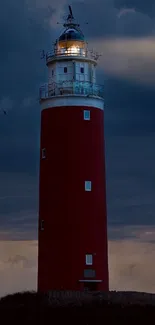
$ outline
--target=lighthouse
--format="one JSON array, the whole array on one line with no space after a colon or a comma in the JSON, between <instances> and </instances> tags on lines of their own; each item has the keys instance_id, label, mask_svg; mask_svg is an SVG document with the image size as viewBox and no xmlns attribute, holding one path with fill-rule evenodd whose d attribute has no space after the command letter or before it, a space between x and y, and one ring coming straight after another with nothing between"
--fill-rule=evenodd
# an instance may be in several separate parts
<instances>
[{"instance_id":1,"label":"lighthouse","mask_svg":"<svg viewBox=\"0 0 155 325\"><path fill-rule=\"evenodd\" d=\"M83 290L104 291L109 291L108 266L107 227L106 194L104 132L104 89L102 85L98 85L96 79L97 57L95 53L89 51L87 43L79 25L74 18L71 7L69 5L69 14L65 22L63 31L59 36L54 45L53 51L46 54L46 65L48 69L48 82L40 88L41 124L40 154L39 197L38 258L38 291L45 292L55 290L85 291Z\"/></svg>"}]
</instances>

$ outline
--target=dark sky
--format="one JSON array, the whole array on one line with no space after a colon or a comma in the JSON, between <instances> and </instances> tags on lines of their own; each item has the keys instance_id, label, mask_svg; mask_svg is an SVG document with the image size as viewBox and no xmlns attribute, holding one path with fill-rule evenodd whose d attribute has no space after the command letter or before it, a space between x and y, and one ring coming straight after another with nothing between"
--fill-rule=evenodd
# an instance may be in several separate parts
<instances>
[{"instance_id":1,"label":"dark sky","mask_svg":"<svg viewBox=\"0 0 155 325\"><path fill-rule=\"evenodd\" d=\"M105 82L105 125L108 211L109 236L113 236L111 229L137 225L155 225L155 152L154 148L155 136L155 50L154 42L155 26L155 4L153 0L104 0L88 1L71 2L75 17L76 16L79 21L91 48L94 43L102 55L99 65L98 76L99 83ZM56 24L57 20L63 22L63 16L68 13L67 2L59 1L23 0L10 1L5 0L0 12L0 37L1 41L0 62L0 108L8 111L7 117L0 111L0 219L1 239L19 238L23 239L37 238L38 184L39 160L40 114L40 108L38 100L38 90L40 85L46 81L47 72L44 60L40 59L40 50L51 50L55 39L60 33L62 26ZM123 236L128 236L126 232ZM85 24L88 20L89 24Z\"/></svg>"}]
</instances>

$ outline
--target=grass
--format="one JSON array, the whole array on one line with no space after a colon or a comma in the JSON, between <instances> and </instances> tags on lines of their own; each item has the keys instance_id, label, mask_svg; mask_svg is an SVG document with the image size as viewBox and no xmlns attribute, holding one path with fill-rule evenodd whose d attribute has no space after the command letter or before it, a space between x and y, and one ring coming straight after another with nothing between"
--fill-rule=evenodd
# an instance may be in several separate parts
<instances>
[{"instance_id":1,"label":"grass","mask_svg":"<svg viewBox=\"0 0 155 325\"><path fill-rule=\"evenodd\" d=\"M155 295L135 292L113 292L105 293L99 292L95 293L91 292L86 293L72 292L54 292L50 295L33 292L22 292L2 297L0 300L0 320L2 324L9 324L14 322L16 325L31 324L54 324L78 325L123 324L125 325L130 324L138 324L151 322L151 324L155 324Z\"/></svg>"}]
</instances>

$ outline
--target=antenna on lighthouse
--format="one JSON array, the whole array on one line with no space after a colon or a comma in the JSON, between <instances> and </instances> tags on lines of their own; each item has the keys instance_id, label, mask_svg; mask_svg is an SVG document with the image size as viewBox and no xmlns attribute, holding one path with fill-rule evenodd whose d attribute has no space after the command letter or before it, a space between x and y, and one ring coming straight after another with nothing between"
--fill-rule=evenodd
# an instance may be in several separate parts
<instances>
[{"instance_id":1,"label":"antenna on lighthouse","mask_svg":"<svg viewBox=\"0 0 155 325\"><path fill-rule=\"evenodd\" d=\"M70 12L68 16L67 20L74 20L74 18L71 6L69 4L69 12Z\"/></svg>"},{"instance_id":2,"label":"antenna on lighthouse","mask_svg":"<svg viewBox=\"0 0 155 325\"><path fill-rule=\"evenodd\" d=\"M76 21L73 15L73 12L71 7L69 4L68 8L69 6L69 13L66 17L66 14L63 18L66 22L67 23L57 22L57 24L60 24L64 26L64 27L68 27L71 26L79 29L80 25L81 24L76 23ZM83 23L88 25L88 22ZM81 29L80 31L82 32Z\"/></svg>"},{"instance_id":3,"label":"antenna on lighthouse","mask_svg":"<svg viewBox=\"0 0 155 325\"><path fill-rule=\"evenodd\" d=\"M62 25L64 25L64 27L74 26L75 27L79 27L80 25L75 22L75 18L74 18L71 6L69 4L68 8L69 6L69 13L66 19L66 23Z\"/></svg>"}]
</instances>

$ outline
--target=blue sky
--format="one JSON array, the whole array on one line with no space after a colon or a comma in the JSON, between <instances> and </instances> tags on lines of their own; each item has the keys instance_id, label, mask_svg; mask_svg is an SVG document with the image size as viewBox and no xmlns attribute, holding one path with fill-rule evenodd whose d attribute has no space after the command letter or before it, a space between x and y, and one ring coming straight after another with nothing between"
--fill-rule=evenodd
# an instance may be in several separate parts
<instances>
[{"instance_id":1,"label":"blue sky","mask_svg":"<svg viewBox=\"0 0 155 325\"><path fill-rule=\"evenodd\" d=\"M139 273L135 271L147 257L147 265L151 261L154 247L155 202L154 198L155 162L155 153L154 149L155 137L154 121L155 115L155 8L154 1L122 0L71 1L75 15L78 19L89 43L89 47L97 49L102 55L99 62L98 75L98 83L105 83L105 129L106 151L107 185L108 220L109 240L109 252L111 288L121 288L122 282L125 289L154 290L150 280L151 274L149 269L142 271L140 283L136 286L139 280ZM38 99L38 90L40 85L46 81L47 73L44 60L39 59L42 48L46 51L52 49L53 42L62 30L62 25L56 25L57 21L63 22L63 17L67 12L68 1L30 0L14 1L6 0L0 13L0 36L1 40L0 63L1 78L0 97L0 145L1 149L0 158L0 247L4 247L0 251L0 284L4 282L3 277L7 267L8 275L14 268L14 281L9 283L6 290L10 291L25 288L24 283L25 272L33 272L32 281L26 283L27 288L35 287L37 245L35 245L37 238L38 192L39 158L40 116L40 109ZM33 263L24 264L23 259L29 261L33 249ZM7 116L3 115L2 109L8 111ZM129 272L134 262L136 267ZM21 281L17 275L20 269ZM130 260L125 260L126 255L130 256ZM150 253L146 254L146 246ZM26 265L33 265L32 269ZM134 250L137 254L135 259ZM148 277L145 281L144 275ZM15 247L12 251L10 247ZM5 289L0 294L5 293Z\"/></svg>"}]
</instances>

